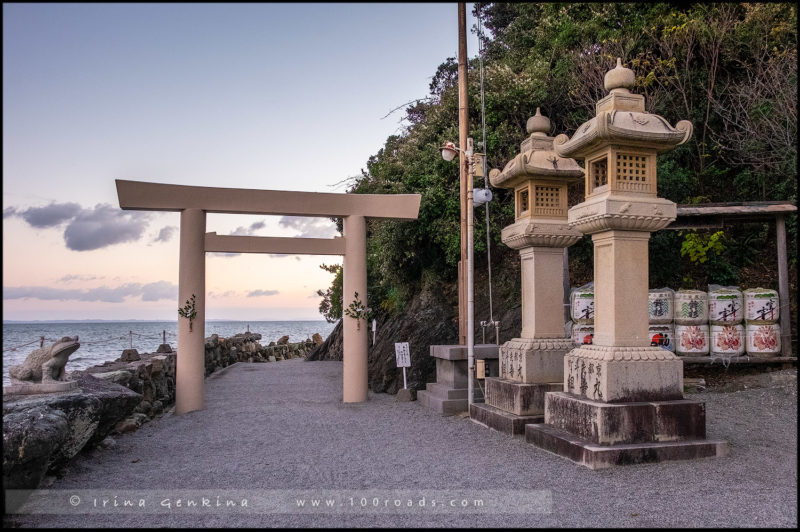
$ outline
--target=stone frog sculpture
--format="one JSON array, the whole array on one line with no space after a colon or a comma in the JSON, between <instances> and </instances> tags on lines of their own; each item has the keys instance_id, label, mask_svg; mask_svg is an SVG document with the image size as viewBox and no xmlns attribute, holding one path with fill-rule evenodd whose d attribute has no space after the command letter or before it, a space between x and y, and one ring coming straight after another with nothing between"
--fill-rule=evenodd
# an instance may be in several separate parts
<instances>
[{"instance_id":1,"label":"stone frog sculpture","mask_svg":"<svg viewBox=\"0 0 800 532\"><path fill-rule=\"evenodd\" d=\"M78 336L72 337L66 336L51 345L43 347L29 354L23 363L9 368L9 375L13 379L38 383L65 381L65 367L69 356L79 348Z\"/></svg>"}]
</instances>

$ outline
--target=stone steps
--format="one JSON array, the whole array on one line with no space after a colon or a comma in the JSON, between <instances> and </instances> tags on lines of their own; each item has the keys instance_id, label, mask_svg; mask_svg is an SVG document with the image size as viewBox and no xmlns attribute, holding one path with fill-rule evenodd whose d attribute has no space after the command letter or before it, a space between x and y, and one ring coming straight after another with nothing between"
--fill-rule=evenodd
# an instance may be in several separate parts
<instances>
[{"instance_id":1,"label":"stone steps","mask_svg":"<svg viewBox=\"0 0 800 532\"><path fill-rule=\"evenodd\" d=\"M472 421L488 428L513 436L521 436L525 434L525 426L528 424L544 422L544 414L520 416L497 408L485 403L472 403L470 410L470 417Z\"/></svg>"},{"instance_id":2,"label":"stone steps","mask_svg":"<svg viewBox=\"0 0 800 532\"><path fill-rule=\"evenodd\" d=\"M525 428L525 441L542 449L594 470L616 466L634 464L728 456L729 452L728 443L720 440L690 440L686 441L607 445L596 444L563 430L544 424L528 424Z\"/></svg>"}]
</instances>

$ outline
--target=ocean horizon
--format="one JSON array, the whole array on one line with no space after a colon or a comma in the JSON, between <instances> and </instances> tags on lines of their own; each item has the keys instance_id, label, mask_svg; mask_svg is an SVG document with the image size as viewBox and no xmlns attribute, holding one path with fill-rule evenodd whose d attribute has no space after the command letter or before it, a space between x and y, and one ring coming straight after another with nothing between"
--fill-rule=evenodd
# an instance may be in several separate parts
<instances>
[{"instance_id":1,"label":"ocean horizon","mask_svg":"<svg viewBox=\"0 0 800 532\"><path fill-rule=\"evenodd\" d=\"M46 346L63 337L78 335L81 347L68 358L67 371L80 370L109 361L118 359L124 349L133 348L142 353L154 352L164 340L177 350L177 320L43 320L39 321L3 320L3 385L10 385L9 367L21 363L33 351L39 348L43 337ZM253 321L210 319L205 322L205 338L215 334L223 338L249 331L263 335L260 341L264 346L288 334L290 342L298 342L311 338L316 332L326 339L336 324L321 320Z\"/></svg>"}]
</instances>

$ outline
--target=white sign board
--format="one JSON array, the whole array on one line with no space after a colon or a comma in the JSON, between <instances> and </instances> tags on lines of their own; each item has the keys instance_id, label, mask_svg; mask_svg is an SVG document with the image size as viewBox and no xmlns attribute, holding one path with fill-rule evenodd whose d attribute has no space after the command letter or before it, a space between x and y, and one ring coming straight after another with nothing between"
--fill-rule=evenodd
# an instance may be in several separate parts
<instances>
[{"instance_id":1,"label":"white sign board","mask_svg":"<svg viewBox=\"0 0 800 532\"><path fill-rule=\"evenodd\" d=\"M395 343L396 361L396 367L409 367L411 366L409 345L408 342L403 342L401 343Z\"/></svg>"}]
</instances>

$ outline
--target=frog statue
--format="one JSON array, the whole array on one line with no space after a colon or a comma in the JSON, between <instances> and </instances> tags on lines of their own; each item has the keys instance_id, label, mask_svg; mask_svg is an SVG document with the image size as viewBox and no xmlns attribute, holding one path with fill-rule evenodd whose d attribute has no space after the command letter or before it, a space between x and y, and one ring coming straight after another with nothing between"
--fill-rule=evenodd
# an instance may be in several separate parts
<instances>
[{"instance_id":1,"label":"frog statue","mask_svg":"<svg viewBox=\"0 0 800 532\"><path fill-rule=\"evenodd\" d=\"M45 383L61 381L66 381L65 367L69 356L79 348L78 336L72 337L65 336L51 345L42 347L29 354L23 363L9 368L9 374L11 378L16 380L37 383Z\"/></svg>"}]
</instances>

